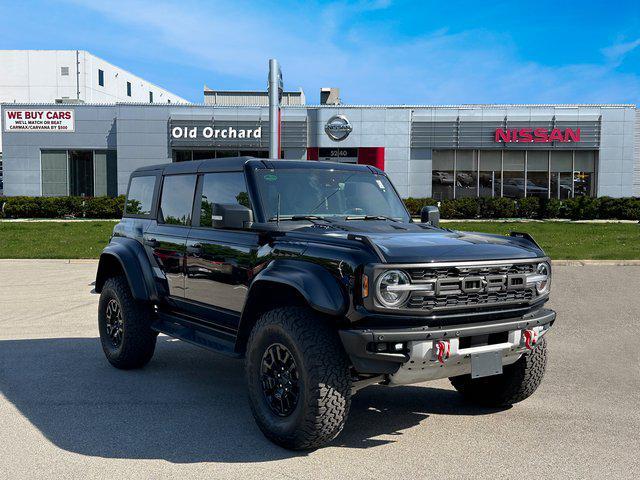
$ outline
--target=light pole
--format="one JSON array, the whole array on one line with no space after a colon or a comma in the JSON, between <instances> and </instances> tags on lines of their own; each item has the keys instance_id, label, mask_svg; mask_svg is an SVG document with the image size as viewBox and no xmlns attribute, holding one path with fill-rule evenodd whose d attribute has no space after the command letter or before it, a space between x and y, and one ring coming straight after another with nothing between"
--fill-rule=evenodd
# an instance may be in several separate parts
<instances>
[{"instance_id":1,"label":"light pole","mask_svg":"<svg viewBox=\"0 0 640 480\"><path fill-rule=\"evenodd\" d=\"M282 75L277 59L269 59L269 66L268 88L269 104L269 129L270 133L269 142L269 158L280 159L280 101L283 89Z\"/></svg>"}]
</instances>

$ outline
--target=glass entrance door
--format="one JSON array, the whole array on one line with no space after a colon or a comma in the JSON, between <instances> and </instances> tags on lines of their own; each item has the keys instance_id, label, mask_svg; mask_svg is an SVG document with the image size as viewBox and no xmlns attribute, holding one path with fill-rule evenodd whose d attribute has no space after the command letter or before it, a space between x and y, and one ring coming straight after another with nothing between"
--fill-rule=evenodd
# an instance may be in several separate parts
<instances>
[{"instance_id":1,"label":"glass entrance door","mask_svg":"<svg viewBox=\"0 0 640 480\"><path fill-rule=\"evenodd\" d=\"M69 193L73 196L94 196L94 184L93 151L89 150L85 150L79 151L73 150L68 152L69 158Z\"/></svg>"}]
</instances>

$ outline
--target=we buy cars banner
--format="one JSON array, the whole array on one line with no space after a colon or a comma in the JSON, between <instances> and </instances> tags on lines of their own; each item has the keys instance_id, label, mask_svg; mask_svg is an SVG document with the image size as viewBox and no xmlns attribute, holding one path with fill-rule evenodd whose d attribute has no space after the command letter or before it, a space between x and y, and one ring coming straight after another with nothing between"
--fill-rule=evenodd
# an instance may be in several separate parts
<instances>
[{"instance_id":1,"label":"we buy cars banner","mask_svg":"<svg viewBox=\"0 0 640 480\"><path fill-rule=\"evenodd\" d=\"M71 132L75 131L75 121L74 110L68 109L4 109L4 132L34 131Z\"/></svg>"}]
</instances>

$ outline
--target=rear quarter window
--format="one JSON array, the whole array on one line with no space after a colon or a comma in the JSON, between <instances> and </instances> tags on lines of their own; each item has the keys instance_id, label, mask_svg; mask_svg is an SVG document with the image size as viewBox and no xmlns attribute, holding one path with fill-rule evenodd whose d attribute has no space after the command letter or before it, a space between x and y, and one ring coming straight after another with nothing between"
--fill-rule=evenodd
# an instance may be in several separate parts
<instances>
[{"instance_id":1,"label":"rear quarter window","mask_svg":"<svg viewBox=\"0 0 640 480\"><path fill-rule=\"evenodd\" d=\"M138 176L132 178L129 187L129 189L125 206L125 215L136 216L150 216L152 207L156 176Z\"/></svg>"}]
</instances>

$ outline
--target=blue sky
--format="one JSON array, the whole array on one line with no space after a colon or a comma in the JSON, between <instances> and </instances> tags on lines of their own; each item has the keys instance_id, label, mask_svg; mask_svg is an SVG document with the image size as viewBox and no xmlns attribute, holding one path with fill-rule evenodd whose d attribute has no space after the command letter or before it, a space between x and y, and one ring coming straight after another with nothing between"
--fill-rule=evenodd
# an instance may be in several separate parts
<instances>
[{"instance_id":1,"label":"blue sky","mask_svg":"<svg viewBox=\"0 0 640 480\"><path fill-rule=\"evenodd\" d=\"M0 49L84 49L193 101L202 102L202 85L218 89L265 89L268 57L280 59L286 89L304 88L309 103L317 103L321 86L340 86L343 103L361 104L542 103L640 103L640 1L523 2L387 1L323 2L269 1L249 2L134 0L124 1L90 0L17 2L0 0Z\"/></svg>"}]
</instances>

